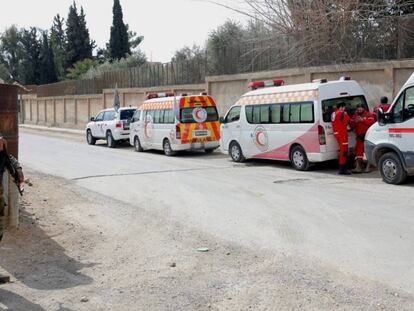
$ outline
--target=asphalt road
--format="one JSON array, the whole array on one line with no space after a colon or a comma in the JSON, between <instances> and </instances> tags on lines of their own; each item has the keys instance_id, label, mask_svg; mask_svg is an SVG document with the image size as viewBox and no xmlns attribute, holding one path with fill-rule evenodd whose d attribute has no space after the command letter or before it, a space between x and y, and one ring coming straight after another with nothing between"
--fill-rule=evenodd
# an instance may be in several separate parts
<instances>
[{"instance_id":1,"label":"asphalt road","mask_svg":"<svg viewBox=\"0 0 414 311\"><path fill-rule=\"evenodd\" d=\"M100 194L109 196L134 206L161 213L186 226L250 248L258 252L272 251L290 255L362 278L375 281L414 294L414 182L404 186L391 186L383 183L377 173L348 177L337 176L332 168L319 168L311 172L297 172L284 163L260 161L252 161L242 164L234 164L228 157L217 152L210 155L202 153L187 153L168 158L158 152L135 153L128 145L115 149L109 149L101 145L89 146L81 139L23 131L20 149L22 164L40 172L68 179L80 186Z\"/></svg>"}]
</instances>

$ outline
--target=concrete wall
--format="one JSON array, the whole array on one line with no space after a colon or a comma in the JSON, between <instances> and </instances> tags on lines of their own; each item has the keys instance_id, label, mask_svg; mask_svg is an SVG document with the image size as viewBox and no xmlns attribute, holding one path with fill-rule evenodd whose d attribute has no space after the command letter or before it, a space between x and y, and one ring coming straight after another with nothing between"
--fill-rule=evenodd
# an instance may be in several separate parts
<instances>
[{"instance_id":1,"label":"concrete wall","mask_svg":"<svg viewBox=\"0 0 414 311\"><path fill-rule=\"evenodd\" d=\"M273 79L284 79L287 84L310 82L314 79L323 78L330 80L336 80L342 76L349 76L360 83L365 92L371 107L377 102L381 96L388 96L391 100L395 96L408 78L414 71L414 60L367 63L282 70L242 74L236 75L207 77L205 84L145 88L119 89L120 101L123 106L137 106L145 100L146 94L153 92L164 92L171 91L179 94L184 93L197 94L205 90L214 97L218 105L220 114L224 115L228 108L244 93L248 91L247 85L250 81ZM23 123L59 127L83 129L90 118L96 115L102 108L112 107L114 89L105 89L102 94L41 98L31 95L24 96L21 104Z\"/></svg>"},{"instance_id":2,"label":"concrete wall","mask_svg":"<svg viewBox=\"0 0 414 311\"><path fill-rule=\"evenodd\" d=\"M226 76L216 76L207 78L207 91L214 96L219 105L221 114L225 111L244 93L248 91L247 86L249 82L258 80L275 79L281 79L285 80L286 84L292 84L310 82L315 79L326 78L329 80L336 80L342 76L349 76L360 83L364 90L371 108L377 102L381 96L388 96L390 100L394 98L402 86L414 71L414 60L367 63L314 67L299 69L292 69L263 72Z\"/></svg>"}]
</instances>

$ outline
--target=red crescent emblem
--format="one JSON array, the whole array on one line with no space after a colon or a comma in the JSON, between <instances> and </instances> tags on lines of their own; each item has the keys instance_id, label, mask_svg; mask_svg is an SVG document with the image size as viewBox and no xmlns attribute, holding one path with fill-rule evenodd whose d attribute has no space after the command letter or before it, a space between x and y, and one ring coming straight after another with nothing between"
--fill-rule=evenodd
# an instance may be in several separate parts
<instances>
[{"instance_id":1,"label":"red crescent emblem","mask_svg":"<svg viewBox=\"0 0 414 311\"><path fill-rule=\"evenodd\" d=\"M263 134L264 133L260 131L258 132L257 132L256 136L256 140L259 145L263 147L267 146L261 142L259 138L259 136Z\"/></svg>"}]
</instances>

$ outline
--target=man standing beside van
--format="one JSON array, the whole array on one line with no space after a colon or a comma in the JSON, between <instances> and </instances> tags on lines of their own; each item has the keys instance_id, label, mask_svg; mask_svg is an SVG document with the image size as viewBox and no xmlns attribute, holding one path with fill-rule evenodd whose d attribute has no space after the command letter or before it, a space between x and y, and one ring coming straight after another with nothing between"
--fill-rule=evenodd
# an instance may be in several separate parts
<instances>
[{"instance_id":1,"label":"man standing beside van","mask_svg":"<svg viewBox=\"0 0 414 311\"><path fill-rule=\"evenodd\" d=\"M347 128L349 124L351 119L345 110L346 105L344 101L337 104L337 108L332 115L332 123L334 135L339 145L339 166L340 166L338 174L343 175L349 175L351 174L347 168L348 144L348 128Z\"/></svg>"},{"instance_id":2,"label":"man standing beside van","mask_svg":"<svg viewBox=\"0 0 414 311\"><path fill-rule=\"evenodd\" d=\"M351 125L356 135L356 144L355 148L356 162L356 168L352 171L355 173L362 173L363 169L364 144L365 140L365 136L369 128L375 123L375 119L374 115L364 109L366 108L361 104L359 104L354 115L352 117L351 121Z\"/></svg>"},{"instance_id":3,"label":"man standing beside van","mask_svg":"<svg viewBox=\"0 0 414 311\"><path fill-rule=\"evenodd\" d=\"M373 111L373 113L376 119L377 113L380 107L382 109L384 113L388 111L391 105L388 102L388 97L384 96L380 98L380 104L375 105Z\"/></svg>"}]
</instances>

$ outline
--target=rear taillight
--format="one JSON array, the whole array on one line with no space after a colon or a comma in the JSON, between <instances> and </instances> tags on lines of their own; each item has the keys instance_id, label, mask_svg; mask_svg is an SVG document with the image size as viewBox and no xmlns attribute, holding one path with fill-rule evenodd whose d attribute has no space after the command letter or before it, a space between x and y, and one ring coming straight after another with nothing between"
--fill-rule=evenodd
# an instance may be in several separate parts
<instances>
[{"instance_id":1,"label":"rear taillight","mask_svg":"<svg viewBox=\"0 0 414 311\"><path fill-rule=\"evenodd\" d=\"M181 129L180 125L176 125L176 139L181 139Z\"/></svg>"},{"instance_id":2,"label":"rear taillight","mask_svg":"<svg viewBox=\"0 0 414 311\"><path fill-rule=\"evenodd\" d=\"M122 122L120 121L116 121L115 127L118 128L122 128Z\"/></svg>"},{"instance_id":3,"label":"rear taillight","mask_svg":"<svg viewBox=\"0 0 414 311\"><path fill-rule=\"evenodd\" d=\"M326 139L325 130L323 126L319 125L318 127L318 131L319 143L321 145L326 145Z\"/></svg>"}]
</instances>

